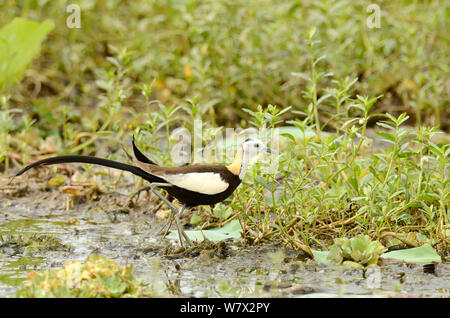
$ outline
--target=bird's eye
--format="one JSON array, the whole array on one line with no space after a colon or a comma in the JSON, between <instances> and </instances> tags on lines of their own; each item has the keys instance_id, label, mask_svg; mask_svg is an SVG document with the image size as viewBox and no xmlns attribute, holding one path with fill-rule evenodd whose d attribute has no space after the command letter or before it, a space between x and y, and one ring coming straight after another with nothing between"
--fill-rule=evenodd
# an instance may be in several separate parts
<instances>
[{"instance_id":1,"label":"bird's eye","mask_svg":"<svg viewBox=\"0 0 450 318\"><path fill-rule=\"evenodd\" d=\"M256 148L259 148L259 144L256 144Z\"/></svg>"}]
</instances>

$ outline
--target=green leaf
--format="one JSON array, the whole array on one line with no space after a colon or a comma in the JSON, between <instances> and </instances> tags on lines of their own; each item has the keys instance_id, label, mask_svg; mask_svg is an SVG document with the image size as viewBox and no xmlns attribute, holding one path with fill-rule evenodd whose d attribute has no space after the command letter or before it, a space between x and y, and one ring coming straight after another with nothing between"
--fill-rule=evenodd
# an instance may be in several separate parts
<instances>
[{"instance_id":1,"label":"green leaf","mask_svg":"<svg viewBox=\"0 0 450 318\"><path fill-rule=\"evenodd\" d=\"M325 100L329 98L330 97L332 96L330 94L326 94L322 96L318 99L317 104L318 105L324 101Z\"/></svg>"},{"instance_id":2,"label":"green leaf","mask_svg":"<svg viewBox=\"0 0 450 318\"><path fill-rule=\"evenodd\" d=\"M394 135L388 133L382 132L377 131L376 133L375 131L376 134L389 140L393 142L394 144L396 140L396 139Z\"/></svg>"},{"instance_id":3,"label":"green leaf","mask_svg":"<svg viewBox=\"0 0 450 318\"><path fill-rule=\"evenodd\" d=\"M288 138L293 142L295 142L296 141L295 136L290 133L284 133L280 135L287 138Z\"/></svg>"},{"instance_id":4,"label":"green leaf","mask_svg":"<svg viewBox=\"0 0 450 318\"><path fill-rule=\"evenodd\" d=\"M399 250L388 252L381 255L381 258L389 258L398 259L403 261L407 263L416 263L420 264L434 262L442 262L441 258L437 252L428 244L421 245L423 246L415 248Z\"/></svg>"},{"instance_id":5,"label":"green leaf","mask_svg":"<svg viewBox=\"0 0 450 318\"><path fill-rule=\"evenodd\" d=\"M359 263L351 261L344 261L342 264L346 266L357 268L360 268L364 269L364 266Z\"/></svg>"},{"instance_id":6,"label":"green leaf","mask_svg":"<svg viewBox=\"0 0 450 318\"><path fill-rule=\"evenodd\" d=\"M66 176L64 175L57 175L49 180L48 183L51 186L58 187L64 185L66 182Z\"/></svg>"},{"instance_id":7,"label":"green leaf","mask_svg":"<svg viewBox=\"0 0 450 318\"><path fill-rule=\"evenodd\" d=\"M342 251L337 245L333 245L328 253L322 252L322 255L318 255L319 256L319 260L317 261L320 261L320 257L323 255L328 263L333 264L341 264L343 261ZM314 251L313 250L313 255L316 256L314 253Z\"/></svg>"},{"instance_id":8,"label":"green leaf","mask_svg":"<svg viewBox=\"0 0 450 318\"><path fill-rule=\"evenodd\" d=\"M422 193L419 197L418 199L421 200L426 201L430 201L439 200L439 195L435 193L428 192L426 193Z\"/></svg>"},{"instance_id":9,"label":"green leaf","mask_svg":"<svg viewBox=\"0 0 450 318\"><path fill-rule=\"evenodd\" d=\"M200 223L202 221L202 217L199 215L196 214L192 215L189 223L193 225Z\"/></svg>"},{"instance_id":10,"label":"green leaf","mask_svg":"<svg viewBox=\"0 0 450 318\"><path fill-rule=\"evenodd\" d=\"M357 179L353 176L349 178L348 181L357 192L359 191L359 188Z\"/></svg>"},{"instance_id":11,"label":"green leaf","mask_svg":"<svg viewBox=\"0 0 450 318\"><path fill-rule=\"evenodd\" d=\"M315 260L319 262L324 264L329 265L331 264L331 260L328 257L329 251L320 251L312 249L311 250L312 252Z\"/></svg>"},{"instance_id":12,"label":"green leaf","mask_svg":"<svg viewBox=\"0 0 450 318\"><path fill-rule=\"evenodd\" d=\"M268 184L264 178L258 175L256 175L254 176L257 182L265 188L269 190L271 190L271 186Z\"/></svg>"},{"instance_id":13,"label":"green leaf","mask_svg":"<svg viewBox=\"0 0 450 318\"><path fill-rule=\"evenodd\" d=\"M379 121L381 122L376 122L376 126L377 125L384 128L391 130L393 130L396 128L394 127L388 122Z\"/></svg>"},{"instance_id":14,"label":"green leaf","mask_svg":"<svg viewBox=\"0 0 450 318\"><path fill-rule=\"evenodd\" d=\"M297 77L304 79L304 80L310 82L308 81L312 81L310 76L304 73L296 72L291 72L291 75Z\"/></svg>"},{"instance_id":15,"label":"green leaf","mask_svg":"<svg viewBox=\"0 0 450 318\"><path fill-rule=\"evenodd\" d=\"M213 214L217 217L222 219L226 219L231 215L233 211L232 207L228 207L223 204L218 204L214 207L213 212Z\"/></svg>"},{"instance_id":16,"label":"green leaf","mask_svg":"<svg viewBox=\"0 0 450 318\"><path fill-rule=\"evenodd\" d=\"M359 109L363 112L365 112L365 109L363 105L357 103L353 103L348 106L349 110L351 108L355 108Z\"/></svg>"},{"instance_id":17,"label":"green leaf","mask_svg":"<svg viewBox=\"0 0 450 318\"><path fill-rule=\"evenodd\" d=\"M349 125L354 123L355 122L359 121L359 118L353 118L348 120L342 125L343 130L344 129L348 129L347 128Z\"/></svg>"},{"instance_id":18,"label":"green leaf","mask_svg":"<svg viewBox=\"0 0 450 318\"><path fill-rule=\"evenodd\" d=\"M8 84L12 84L21 80L27 66L39 52L41 43L46 35L54 28L54 24L50 21L46 21L42 23L27 20L23 18L16 18L0 30L0 93Z\"/></svg>"},{"instance_id":19,"label":"green leaf","mask_svg":"<svg viewBox=\"0 0 450 318\"><path fill-rule=\"evenodd\" d=\"M192 241L197 241L199 242L204 240L205 238L211 241L220 241L231 238L240 238L243 230L238 220L234 220L222 227L206 230L190 230L184 231ZM165 237L172 239L178 239L178 235L177 231L172 231Z\"/></svg>"},{"instance_id":20,"label":"green leaf","mask_svg":"<svg viewBox=\"0 0 450 318\"><path fill-rule=\"evenodd\" d=\"M309 127L308 126L304 132L299 129L298 127L292 126L284 126L277 128L281 136L288 134L289 135L290 135L289 139L293 138L297 140L301 140L305 138L310 138L316 136L316 132Z\"/></svg>"}]
</instances>

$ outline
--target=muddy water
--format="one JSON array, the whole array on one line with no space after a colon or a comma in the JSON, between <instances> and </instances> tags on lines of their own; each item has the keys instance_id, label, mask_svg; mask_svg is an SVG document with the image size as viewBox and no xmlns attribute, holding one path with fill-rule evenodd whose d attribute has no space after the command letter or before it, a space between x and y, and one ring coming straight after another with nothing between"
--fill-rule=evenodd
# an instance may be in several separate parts
<instances>
[{"instance_id":1,"label":"muddy water","mask_svg":"<svg viewBox=\"0 0 450 318\"><path fill-rule=\"evenodd\" d=\"M131 210L117 208L113 203L105 210L105 202L96 202L89 200L76 204L69 210L65 209L64 194L57 192L44 193L32 191L26 196L13 197L3 194L0 203L0 233L6 242L12 238L36 236L55 239L46 247L39 249L22 248L19 244L0 243L0 297L14 296L17 287L31 270L58 269L68 260L84 261L90 253L102 254L124 265L133 263L133 273L149 285L149 289L157 296L206 297L334 297L338 296L363 297L407 296L432 297L450 297L450 272L448 268L437 275L423 272L422 265L384 264L371 273L364 274L361 269L327 266L302 258L298 252L274 245L265 245L254 247L244 247L237 241L226 241L227 251L224 256L204 252L194 257L164 253L171 244L175 246L177 242L161 238L157 233L166 221L144 212L146 204ZM113 198L125 197L113 192Z\"/></svg>"}]
</instances>

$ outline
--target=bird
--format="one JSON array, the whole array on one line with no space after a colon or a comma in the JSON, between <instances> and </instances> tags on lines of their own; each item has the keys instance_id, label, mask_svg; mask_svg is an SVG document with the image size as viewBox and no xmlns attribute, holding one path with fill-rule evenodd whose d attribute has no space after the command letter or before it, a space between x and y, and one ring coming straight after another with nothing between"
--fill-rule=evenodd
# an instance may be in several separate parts
<instances>
[{"instance_id":1,"label":"bird","mask_svg":"<svg viewBox=\"0 0 450 318\"><path fill-rule=\"evenodd\" d=\"M236 152L234 160L230 165L220 165L196 164L178 167L165 167L157 164L142 153L137 147L133 135L132 142L134 158L124 149L127 156L135 165L92 156L76 155L56 156L37 161L25 167L15 174L13 178L20 176L30 169L43 165L51 165L65 163L83 163L100 165L129 172L149 182L152 191L171 208L178 232L180 243L183 247L183 238L188 246L194 245L180 225L178 218L186 208L190 208L202 205L208 205L212 206L223 201L231 195L241 183L246 174L247 168L251 160L262 153L276 153L278 152L266 146L261 140L254 138L249 138L244 141ZM163 189L172 197L176 199L182 206L178 209L157 189Z\"/></svg>"}]
</instances>

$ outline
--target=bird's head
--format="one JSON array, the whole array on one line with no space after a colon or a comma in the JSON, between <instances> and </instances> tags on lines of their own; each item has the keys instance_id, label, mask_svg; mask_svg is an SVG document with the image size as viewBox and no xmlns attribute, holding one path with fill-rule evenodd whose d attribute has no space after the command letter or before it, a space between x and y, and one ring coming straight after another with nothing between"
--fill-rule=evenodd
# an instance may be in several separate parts
<instances>
[{"instance_id":1,"label":"bird's head","mask_svg":"<svg viewBox=\"0 0 450 318\"><path fill-rule=\"evenodd\" d=\"M248 163L254 158L259 155L263 153L277 153L277 152L265 146L265 144L260 140L252 138L248 138L242 143L241 147L236 154L235 159L233 163L227 167L233 174L238 175L241 180L244 178Z\"/></svg>"},{"instance_id":2,"label":"bird's head","mask_svg":"<svg viewBox=\"0 0 450 318\"><path fill-rule=\"evenodd\" d=\"M244 154L244 156L246 155L250 160L256 156L262 153L277 153L277 152L265 146L265 145L261 140L252 138L247 138L242 144L242 150Z\"/></svg>"}]
</instances>

